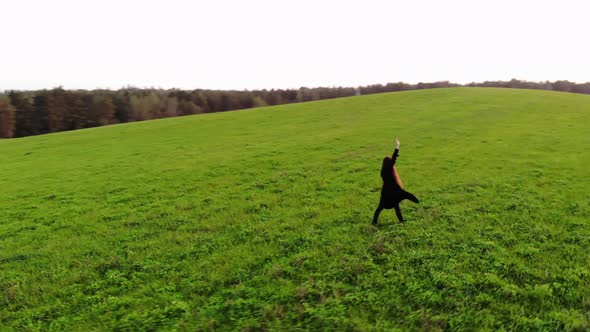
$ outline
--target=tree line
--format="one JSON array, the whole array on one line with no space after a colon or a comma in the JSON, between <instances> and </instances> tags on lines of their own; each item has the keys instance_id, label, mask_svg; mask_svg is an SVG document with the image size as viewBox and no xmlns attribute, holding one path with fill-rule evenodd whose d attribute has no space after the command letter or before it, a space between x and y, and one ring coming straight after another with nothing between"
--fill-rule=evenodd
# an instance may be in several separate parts
<instances>
[{"instance_id":1,"label":"tree line","mask_svg":"<svg viewBox=\"0 0 590 332\"><path fill-rule=\"evenodd\" d=\"M110 90L65 90L60 87L49 90L31 91L8 91L0 95L0 138L20 137L102 126L111 124L224 111L283 104L379 93L462 86L458 84L442 81L443 82L408 84L403 82L371 85L360 87L330 87L241 91L203 90L174 90L126 88L114 91ZM510 81L488 81L481 83L470 83L463 86L478 87L492 87L538 89L590 94L590 83L577 84L567 81L545 82L529 82L514 79Z\"/></svg>"}]
</instances>

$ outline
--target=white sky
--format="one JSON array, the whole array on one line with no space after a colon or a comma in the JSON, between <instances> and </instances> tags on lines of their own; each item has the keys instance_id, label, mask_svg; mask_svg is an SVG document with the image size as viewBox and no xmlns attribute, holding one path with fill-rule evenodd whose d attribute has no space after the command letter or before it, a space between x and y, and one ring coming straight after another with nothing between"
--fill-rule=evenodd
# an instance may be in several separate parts
<instances>
[{"instance_id":1,"label":"white sky","mask_svg":"<svg viewBox=\"0 0 590 332\"><path fill-rule=\"evenodd\" d=\"M564 79L577 82L590 82L590 0L554 0L495 0L491 1L465 0L341 1L321 0L211 0L196 1L170 0L162 1L100 0L0 0L1 49L0 54L0 90L53 88L60 85L67 89L120 88L126 85L141 87L238 89L289 88L324 86L352 86L401 81L412 83L445 80L461 83L475 81L521 79L535 81Z\"/></svg>"}]
</instances>

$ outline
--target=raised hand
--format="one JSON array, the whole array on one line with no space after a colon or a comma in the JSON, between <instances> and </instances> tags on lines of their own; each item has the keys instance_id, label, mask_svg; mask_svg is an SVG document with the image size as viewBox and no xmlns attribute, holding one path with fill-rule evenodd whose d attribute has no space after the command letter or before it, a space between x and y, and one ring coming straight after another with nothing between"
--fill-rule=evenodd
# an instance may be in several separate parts
<instances>
[{"instance_id":1,"label":"raised hand","mask_svg":"<svg viewBox=\"0 0 590 332\"><path fill-rule=\"evenodd\" d=\"M398 138L396 136L396 149L399 149L400 147L400 142Z\"/></svg>"}]
</instances>

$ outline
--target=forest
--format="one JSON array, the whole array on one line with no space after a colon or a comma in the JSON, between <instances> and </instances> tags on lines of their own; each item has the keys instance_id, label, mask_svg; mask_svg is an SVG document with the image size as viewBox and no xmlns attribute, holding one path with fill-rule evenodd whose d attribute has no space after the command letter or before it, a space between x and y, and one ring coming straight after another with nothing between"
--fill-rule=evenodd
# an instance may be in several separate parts
<instances>
[{"instance_id":1,"label":"forest","mask_svg":"<svg viewBox=\"0 0 590 332\"><path fill-rule=\"evenodd\" d=\"M590 82L579 84L567 81L543 82L532 82L513 79L509 81L490 81L462 85L445 81L430 83L409 84L404 82L371 85L359 87L329 87L240 91L234 90L213 90L145 89L128 87L117 90L67 90L59 87L48 90L32 91L6 91L0 94L0 138L14 138L109 125L113 124L206 113L210 113L266 106L388 92L464 86L552 90L565 92L590 94Z\"/></svg>"}]
</instances>

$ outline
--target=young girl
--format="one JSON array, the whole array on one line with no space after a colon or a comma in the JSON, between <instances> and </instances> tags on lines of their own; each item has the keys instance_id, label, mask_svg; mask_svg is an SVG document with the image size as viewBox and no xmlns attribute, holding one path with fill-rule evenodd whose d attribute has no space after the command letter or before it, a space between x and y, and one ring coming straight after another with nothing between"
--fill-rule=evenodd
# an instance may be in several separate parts
<instances>
[{"instance_id":1,"label":"young girl","mask_svg":"<svg viewBox=\"0 0 590 332\"><path fill-rule=\"evenodd\" d=\"M419 204L419 200L412 194L403 189L403 185L395 167L395 162L399 153L400 142L398 138L396 138L396 147L392 157L385 157L382 164L381 172L381 176L383 180L383 185L379 205L374 213L373 224L377 224L379 215L383 209L389 209L394 208L397 216L400 222L404 222L399 205L402 200L407 199Z\"/></svg>"}]
</instances>

